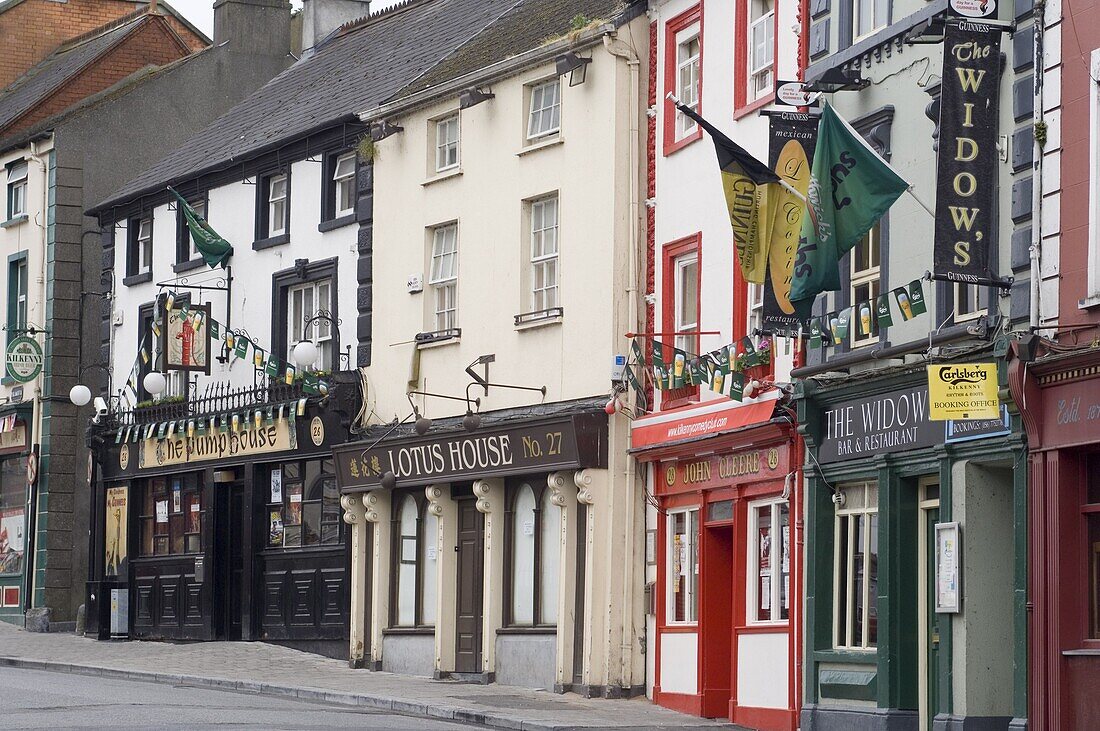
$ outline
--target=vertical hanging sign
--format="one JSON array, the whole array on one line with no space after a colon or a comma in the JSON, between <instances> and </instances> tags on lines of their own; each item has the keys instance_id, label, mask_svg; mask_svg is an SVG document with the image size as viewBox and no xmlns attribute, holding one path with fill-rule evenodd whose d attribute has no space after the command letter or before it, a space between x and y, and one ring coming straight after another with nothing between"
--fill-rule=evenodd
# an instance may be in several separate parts
<instances>
[{"instance_id":1,"label":"vertical hanging sign","mask_svg":"<svg viewBox=\"0 0 1100 731\"><path fill-rule=\"evenodd\" d=\"M989 277L989 249L996 242L992 212L998 156L996 146L1001 27L963 18L949 18L946 23L940 113L934 259L936 272L960 281L973 281Z\"/></svg>"},{"instance_id":2,"label":"vertical hanging sign","mask_svg":"<svg viewBox=\"0 0 1100 731\"><path fill-rule=\"evenodd\" d=\"M785 189L777 193L782 197L776 207L769 252L768 275L765 279L763 301L763 328L777 334L796 334L800 324L808 318L812 300L803 300L805 312L798 312L790 299L791 284L805 203ZM819 117L810 114L791 111L783 111L769 114L769 166L785 181L805 196L809 188L810 167L815 151Z\"/></svg>"}]
</instances>

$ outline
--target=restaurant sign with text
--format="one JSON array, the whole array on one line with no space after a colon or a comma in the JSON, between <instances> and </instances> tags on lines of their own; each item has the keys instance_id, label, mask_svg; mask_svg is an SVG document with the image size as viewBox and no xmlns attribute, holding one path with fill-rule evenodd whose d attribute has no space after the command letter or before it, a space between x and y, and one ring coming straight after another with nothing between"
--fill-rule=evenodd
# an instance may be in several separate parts
<instances>
[{"instance_id":1,"label":"restaurant sign with text","mask_svg":"<svg viewBox=\"0 0 1100 731\"><path fill-rule=\"evenodd\" d=\"M485 477L606 466L607 432L607 416L602 412L536 419L500 425L487 425L475 431L450 432L421 436L399 437L376 444L360 442L344 444L334 448L338 484L342 490L361 491L379 488L383 473L392 472L399 486L414 486L477 479Z\"/></svg>"},{"instance_id":2,"label":"restaurant sign with text","mask_svg":"<svg viewBox=\"0 0 1100 731\"><path fill-rule=\"evenodd\" d=\"M817 461L824 464L865 458L880 454L920 449L943 444L1001 436L1009 432L1007 414L999 407L993 417L942 422L930 419L930 398L927 383L883 394L831 404L824 413L824 436L817 450Z\"/></svg>"},{"instance_id":3,"label":"restaurant sign with text","mask_svg":"<svg viewBox=\"0 0 1100 731\"><path fill-rule=\"evenodd\" d=\"M165 439L151 438L142 440L138 469L148 469L173 465L183 465L198 462L293 450L297 449L297 434L288 419L277 419L272 423L245 430L196 434L189 438L184 435ZM120 463L121 470L125 470L127 466Z\"/></svg>"}]
</instances>

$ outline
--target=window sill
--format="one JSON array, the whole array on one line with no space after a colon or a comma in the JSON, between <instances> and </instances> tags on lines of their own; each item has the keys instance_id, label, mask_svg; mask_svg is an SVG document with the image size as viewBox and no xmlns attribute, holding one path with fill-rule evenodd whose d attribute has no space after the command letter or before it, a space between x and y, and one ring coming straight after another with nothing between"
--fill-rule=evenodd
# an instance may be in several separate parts
<instances>
[{"instance_id":1,"label":"window sill","mask_svg":"<svg viewBox=\"0 0 1100 731\"><path fill-rule=\"evenodd\" d=\"M695 633L699 631L699 626L697 622L691 623L678 623L666 624L659 628L662 632L679 633Z\"/></svg>"},{"instance_id":2,"label":"window sill","mask_svg":"<svg viewBox=\"0 0 1100 731\"><path fill-rule=\"evenodd\" d=\"M663 154L667 157L701 139L703 135L702 129L697 127L696 131L679 139L674 140L665 144Z\"/></svg>"},{"instance_id":3,"label":"window sill","mask_svg":"<svg viewBox=\"0 0 1100 731\"><path fill-rule=\"evenodd\" d=\"M199 258L173 264L172 268L174 273L177 273L191 271L200 268L205 263L202 258Z\"/></svg>"},{"instance_id":4,"label":"window sill","mask_svg":"<svg viewBox=\"0 0 1100 731\"><path fill-rule=\"evenodd\" d=\"M320 222L318 225L318 231L323 233L347 226L356 222L356 214L354 212L332 219Z\"/></svg>"},{"instance_id":5,"label":"window sill","mask_svg":"<svg viewBox=\"0 0 1100 731\"><path fill-rule=\"evenodd\" d=\"M254 241L252 245L253 250L257 251L266 249L285 244L289 242L289 234L284 233L279 235Z\"/></svg>"},{"instance_id":6,"label":"window sill","mask_svg":"<svg viewBox=\"0 0 1100 731\"><path fill-rule=\"evenodd\" d=\"M1100 656L1100 649L1096 649L1082 648L1083 649L1064 650L1061 654L1065 657L1077 657Z\"/></svg>"},{"instance_id":7,"label":"window sill","mask_svg":"<svg viewBox=\"0 0 1100 731\"><path fill-rule=\"evenodd\" d=\"M460 336L451 337L423 342L417 345L418 349L421 350L439 348L458 344L462 341Z\"/></svg>"},{"instance_id":8,"label":"window sill","mask_svg":"<svg viewBox=\"0 0 1100 731\"><path fill-rule=\"evenodd\" d=\"M737 107L734 112L733 117L736 120L743 118L771 103L775 100L775 94L774 89L766 93L760 97L744 104L744 106Z\"/></svg>"},{"instance_id":9,"label":"window sill","mask_svg":"<svg viewBox=\"0 0 1100 731\"><path fill-rule=\"evenodd\" d=\"M0 228L7 228L16 226L29 220L28 214L21 214L0 223Z\"/></svg>"},{"instance_id":10,"label":"window sill","mask_svg":"<svg viewBox=\"0 0 1100 731\"><path fill-rule=\"evenodd\" d=\"M555 307L544 311L529 313L525 313L514 316L514 325L516 331L529 330L552 325L560 325L564 316L563 308L559 307Z\"/></svg>"},{"instance_id":11,"label":"window sill","mask_svg":"<svg viewBox=\"0 0 1100 731\"><path fill-rule=\"evenodd\" d=\"M1080 300L1078 304L1079 309L1085 310L1100 306L1100 293L1096 293L1088 296Z\"/></svg>"},{"instance_id":12,"label":"window sill","mask_svg":"<svg viewBox=\"0 0 1100 731\"><path fill-rule=\"evenodd\" d=\"M445 180L461 176L463 173L462 167L454 167L439 172L423 181L421 185L425 187Z\"/></svg>"},{"instance_id":13,"label":"window sill","mask_svg":"<svg viewBox=\"0 0 1100 731\"><path fill-rule=\"evenodd\" d=\"M518 158L544 149L560 145L564 143L564 138L559 134L549 138L530 143L515 154Z\"/></svg>"},{"instance_id":14,"label":"window sill","mask_svg":"<svg viewBox=\"0 0 1100 731\"><path fill-rule=\"evenodd\" d=\"M123 284L126 286L134 286L151 282L152 280L152 272L144 272L144 273L128 276L123 279Z\"/></svg>"},{"instance_id":15,"label":"window sill","mask_svg":"<svg viewBox=\"0 0 1100 731\"><path fill-rule=\"evenodd\" d=\"M497 635L528 635L557 636L557 626L516 626L514 627L502 627L497 630Z\"/></svg>"},{"instance_id":16,"label":"window sill","mask_svg":"<svg viewBox=\"0 0 1100 731\"><path fill-rule=\"evenodd\" d=\"M406 635L421 636L433 636L435 633L435 627L393 627L382 629L382 634L398 636Z\"/></svg>"},{"instance_id":17,"label":"window sill","mask_svg":"<svg viewBox=\"0 0 1100 731\"><path fill-rule=\"evenodd\" d=\"M872 663L877 655L877 648L869 648L864 650L846 649L835 649L814 651L813 658L816 661L848 663Z\"/></svg>"}]
</instances>

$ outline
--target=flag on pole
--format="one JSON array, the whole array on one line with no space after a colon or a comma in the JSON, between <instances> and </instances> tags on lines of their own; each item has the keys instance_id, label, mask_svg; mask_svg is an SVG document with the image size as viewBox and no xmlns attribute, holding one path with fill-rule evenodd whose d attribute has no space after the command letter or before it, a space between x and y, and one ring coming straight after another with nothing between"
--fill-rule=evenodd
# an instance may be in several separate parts
<instances>
[{"instance_id":1,"label":"flag on pole","mask_svg":"<svg viewBox=\"0 0 1100 731\"><path fill-rule=\"evenodd\" d=\"M910 185L884 160L826 103L819 124L817 144L811 169L807 214L803 216L801 233L790 297L791 301L812 299L821 292L840 289L839 261L882 216Z\"/></svg>"},{"instance_id":2,"label":"flag on pole","mask_svg":"<svg viewBox=\"0 0 1100 731\"><path fill-rule=\"evenodd\" d=\"M771 205L778 196L780 178L770 168L734 142L689 107L676 101L677 109L693 120L712 137L715 147L740 267L746 281L762 284L765 280L774 211Z\"/></svg>"},{"instance_id":3,"label":"flag on pole","mask_svg":"<svg viewBox=\"0 0 1100 731\"><path fill-rule=\"evenodd\" d=\"M211 268L215 268L220 264L224 269L227 265L227 260L233 251L231 245L214 230L186 201L177 191L170 187L168 189L176 198L185 218L192 240L207 265Z\"/></svg>"}]
</instances>

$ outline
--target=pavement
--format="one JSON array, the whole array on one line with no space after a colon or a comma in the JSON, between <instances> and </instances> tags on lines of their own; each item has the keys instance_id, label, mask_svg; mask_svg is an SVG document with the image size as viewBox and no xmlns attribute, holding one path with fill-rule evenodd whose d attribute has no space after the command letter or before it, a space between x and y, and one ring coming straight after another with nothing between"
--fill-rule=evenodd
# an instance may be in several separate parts
<instances>
[{"instance_id":1,"label":"pavement","mask_svg":"<svg viewBox=\"0 0 1100 731\"><path fill-rule=\"evenodd\" d=\"M339 729L356 729L360 731L456 731L485 730L485 726L405 716L388 711L304 701L294 698L269 698L240 692L0 667L0 730L18 729L22 731L48 729L52 731L99 729L115 731L226 731L230 729L254 729L300 731Z\"/></svg>"},{"instance_id":2,"label":"pavement","mask_svg":"<svg viewBox=\"0 0 1100 731\"><path fill-rule=\"evenodd\" d=\"M409 716L524 731L567 731L585 729L629 729L636 731L667 729L712 730L738 727L685 715L653 705L645 697L626 700L592 699L496 684L478 685L349 668L345 662L260 642L212 642L184 643L99 641L68 633L32 633L0 621L0 667L91 675L101 679L154 682L163 685L220 690L297 700L326 706L378 710Z\"/></svg>"}]
</instances>

